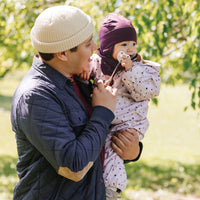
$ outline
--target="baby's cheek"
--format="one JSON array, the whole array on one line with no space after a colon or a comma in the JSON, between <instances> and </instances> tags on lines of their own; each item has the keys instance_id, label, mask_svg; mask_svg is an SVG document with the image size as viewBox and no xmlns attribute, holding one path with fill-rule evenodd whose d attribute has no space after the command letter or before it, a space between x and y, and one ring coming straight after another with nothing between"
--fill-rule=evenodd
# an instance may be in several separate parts
<instances>
[{"instance_id":1,"label":"baby's cheek","mask_svg":"<svg viewBox=\"0 0 200 200\"><path fill-rule=\"evenodd\" d=\"M133 52L134 56L133 54L134 57L137 53L137 49L135 48Z\"/></svg>"}]
</instances>

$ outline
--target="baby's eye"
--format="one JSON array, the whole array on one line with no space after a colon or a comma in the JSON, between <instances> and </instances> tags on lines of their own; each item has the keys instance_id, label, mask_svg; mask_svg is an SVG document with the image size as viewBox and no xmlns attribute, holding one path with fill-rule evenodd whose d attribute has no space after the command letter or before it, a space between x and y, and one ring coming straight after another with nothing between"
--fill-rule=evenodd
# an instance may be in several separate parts
<instances>
[{"instance_id":1,"label":"baby's eye","mask_svg":"<svg viewBox=\"0 0 200 200\"><path fill-rule=\"evenodd\" d=\"M135 46L136 46L136 42L133 42L132 45Z\"/></svg>"},{"instance_id":2,"label":"baby's eye","mask_svg":"<svg viewBox=\"0 0 200 200\"><path fill-rule=\"evenodd\" d=\"M127 46L127 43L122 43L121 46Z\"/></svg>"}]
</instances>

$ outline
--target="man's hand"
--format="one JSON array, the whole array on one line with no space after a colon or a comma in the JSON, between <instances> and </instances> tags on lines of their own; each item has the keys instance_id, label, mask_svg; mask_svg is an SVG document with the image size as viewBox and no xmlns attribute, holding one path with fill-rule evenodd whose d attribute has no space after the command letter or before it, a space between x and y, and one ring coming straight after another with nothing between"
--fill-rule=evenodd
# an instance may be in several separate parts
<instances>
[{"instance_id":1,"label":"man's hand","mask_svg":"<svg viewBox=\"0 0 200 200\"><path fill-rule=\"evenodd\" d=\"M112 140L111 145L114 151L124 160L134 160L139 154L140 150L139 143L139 139L137 134L135 130L136 129L127 129L127 130L119 132L116 133L112 138Z\"/></svg>"},{"instance_id":2,"label":"man's hand","mask_svg":"<svg viewBox=\"0 0 200 200\"><path fill-rule=\"evenodd\" d=\"M110 86L104 87L103 82L102 80L99 80L97 85L98 86L93 89L92 100L92 106L103 106L109 109L113 112L115 111L116 104L117 98L117 89L114 89L111 87Z\"/></svg>"}]
</instances>

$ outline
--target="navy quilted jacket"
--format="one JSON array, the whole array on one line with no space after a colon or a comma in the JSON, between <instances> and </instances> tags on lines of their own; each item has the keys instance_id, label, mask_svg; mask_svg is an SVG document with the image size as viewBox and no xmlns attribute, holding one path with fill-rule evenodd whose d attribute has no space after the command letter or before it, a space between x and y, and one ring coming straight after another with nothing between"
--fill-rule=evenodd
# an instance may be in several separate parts
<instances>
[{"instance_id":1,"label":"navy quilted jacket","mask_svg":"<svg viewBox=\"0 0 200 200\"><path fill-rule=\"evenodd\" d=\"M31 68L21 82L16 91L13 98L11 116L12 126L13 130L16 134L17 147L19 159L17 165L17 169L19 181L14 190L14 200L105 200L105 189L102 176L101 161L99 156L107 134L109 126L114 117L113 113L105 107L98 106L94 108L90 118L89 115L83 103L77 96L74 90L72 82L61 74L35 57ZM66 169L73 175L80 174L89 163L93 164L85 176L78 181L73 181L58 174L59 168L62 167Z\"/></svg>"}]
</instances>

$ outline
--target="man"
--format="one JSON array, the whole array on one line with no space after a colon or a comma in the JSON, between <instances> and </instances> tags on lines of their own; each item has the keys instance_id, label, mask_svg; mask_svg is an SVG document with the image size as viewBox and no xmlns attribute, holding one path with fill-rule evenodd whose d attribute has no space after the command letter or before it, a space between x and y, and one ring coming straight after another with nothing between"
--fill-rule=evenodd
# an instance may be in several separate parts
<instances>
[{"instance_id":1,"label":"man","mask_svg":"<svg viewBox=\"0 0 200 200\"><path fill-rule=\"evenodd\" d=\"M32 66L21 82L16 91L13 98L11 116L12 126L16 136L17 146L19 159L17 165L17 172L20 179L14 190L14 199L17 200L25 199L30 200L61 200L65 199L76 200L78 199L101 200L105 199L105 188L102 176L101 158L100 154L106 138L111 121L113 120L116 101L116 90L113 90L109 87L104 87L101 81L98 83L97 87L93 90L91 104L83 94L83 88L87 89L89 87L78 81L77 76L81 73L89 70L89 66L90 58L93 52L97 47L92 38L93 30L93 24L91 18L79 9L71 6L56 6L45 10L37 18L31 32L31 38L33 46L39 53L34 59ZM139 151L138 139L134 131L129 130L125 133L116 134L113 138L112 148L125 160L133 160L138 156Z\"/></svg>"}]
</instances>

